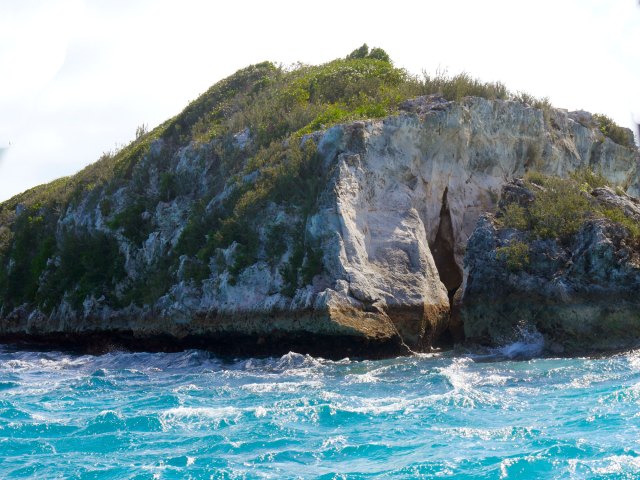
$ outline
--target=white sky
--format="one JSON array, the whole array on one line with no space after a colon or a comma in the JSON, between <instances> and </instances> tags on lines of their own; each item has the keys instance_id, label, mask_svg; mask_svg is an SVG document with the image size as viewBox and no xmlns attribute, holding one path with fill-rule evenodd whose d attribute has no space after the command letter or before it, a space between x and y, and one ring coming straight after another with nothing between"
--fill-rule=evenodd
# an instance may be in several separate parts
<instances>
[{"instance_id":1,"label":"white sky","mask_svg":"<svg viewBox=\"0 0 640 480\"><path fill-rule=\"evenodd\" d=\"M465 71L484 80L501 80L511 90L549 97L556 107L605 113L622 125L632 127L634 115L640 121L640 7L635 0L496 0L348 1L325 0L313 3L293 1L99 0L0 0L0 201L33 186L76 172L104 153L134 138L136 127L144 123L153 128L182 109L215 82L245 66L265 60L288 64L297 61L314 64L344 56L363 43L384 48L397 65L413 73L445 69L452 74Z\"/></svg>"}]
</instances>

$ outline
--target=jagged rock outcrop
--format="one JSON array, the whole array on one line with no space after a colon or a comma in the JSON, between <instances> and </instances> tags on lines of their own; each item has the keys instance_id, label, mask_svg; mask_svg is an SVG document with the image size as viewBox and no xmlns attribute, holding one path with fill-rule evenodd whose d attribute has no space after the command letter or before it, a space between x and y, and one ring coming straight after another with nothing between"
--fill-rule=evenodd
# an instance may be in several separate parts
<instances>
[{"instance_id":1,"label":"jagged rock outcrop","mask_svg":"<svg viewBox=\"0 0 640 480\"><path fill-rule=\"evenodd\" d=\"M59 338L83 334L118 333L122 342L125 338L199 342L198 346L224 347L235 342L244 353L297 347L309 351L369 355L427 350L449 325L450 299L462 282L463 256L479 215L494 210L502 185L531 168L562 177L584 165L593 167L614 182L638 191L636 151L616 144L573 114L556 109L547 114L520 102L468 98L453 103L435 95L406 101L400 114L379 120L352 122L304 137L301 144L311 141L320 166L318 196L307 214L297 207L267 201L251 218L255 239L196 252L182 247L196 211L212 225L206 241L227 224L218 223L216 212L238 191L258 190L261 171L229 179L220 174L227 157L217 156L218 140L175 148L163 137L156 140L122 180L89 191L70 203L55 221L55 248L45 262L32 302L0 306L0 338ZM60 302L52 305L37 300L66 259L59 251L70 231L79 238L102 239L104 249L122 257L122 268L107 279L114 287L108 292L84 291L82 283L66 285L59 294ZM471 242L471 254L502 237L486 216ZM251 143L251 132L242 130L224 147L239 159ZM595 221L583 242L607 237L612 227ZM465 330L471 337L483 337L485 330L465 322ZM126 295L142 285L145 293L133 301ZM297 223L303 225L302 234L296 236L287 229ZM248 241L256 243L251 257L245 252ZM281 245L269 246L279 231ZM21 214L18 207L10 213L17 222ZM477 284L474 272L467 287Z\"/></svg>"},{"instance_id":2,"label":"jagged rock outcrop","mask_svg":"<svg viewBox=\"0 0 640 480\"><path fill-rule=\"evenodd\" d=\"M544 336L546 352L572 354L636 347L640 342L640 243L634 228L640 218L640 200L607 188L597 188L583 194L590 202L592 210L576 232L564 238L541 238L528 229L507 228L504 224L505 208L515 203L526 209L534 203L542 188L517 181L504 187L498 217L488 214L482 215L468 244L465 260L465 283L462 294L460 315L467 341L497 346L519 340L522 333L536 330ZM620 222L625 216L631 221L629 228ZM567 211L567 218L575 214Z\"/></svg>"}]
</instances>

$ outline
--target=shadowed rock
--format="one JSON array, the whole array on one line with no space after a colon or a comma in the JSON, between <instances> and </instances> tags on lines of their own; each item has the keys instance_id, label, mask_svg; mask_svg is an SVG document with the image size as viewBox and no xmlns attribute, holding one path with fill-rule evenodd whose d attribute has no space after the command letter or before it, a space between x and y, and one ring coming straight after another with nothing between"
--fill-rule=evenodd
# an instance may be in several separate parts
<instances>
[{"instance_id":1,"label":"shadowed rock","mask_svg":"<svg viewBox=\"0 0 640 480\"><path fill-rule=\"evenodd\" d=\"M496 346L517 341L520 332L533 328L544 335L546 351L554 353L585 353L634 347L640 344L640 245L627 228L620 224L595 214L587 218L576 233L565 239L539 239L532 232L503 227L494 215L482 215L469 242L465 259L465 282L461 299L461 320L467 340ZM599 206L618 208L636 222L638 218L638 200L607 188L593 190L595 212ZM521 204L529 202L534 194L519 182L505 186L505 206L510 202ZM501 248L508 248L516 242L525 243L527 260L515 267L499 254Z\"/></svg>"}]
</instances>

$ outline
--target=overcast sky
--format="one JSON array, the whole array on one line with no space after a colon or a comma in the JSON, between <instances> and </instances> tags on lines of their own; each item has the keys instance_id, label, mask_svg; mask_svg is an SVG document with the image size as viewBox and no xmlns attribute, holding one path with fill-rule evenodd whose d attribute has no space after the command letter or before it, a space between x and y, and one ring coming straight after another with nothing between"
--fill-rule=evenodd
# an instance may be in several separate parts
<instances>
[{"instance_id":1,"label":"overcast sky","mask_svg":"<svg viewBox=\"0 0 640 480\"><path fill-rule=\"evenodd\" d=\"M509 89L549 97L555 106L572 110L581 109L607 114L623 125L632 127L634 115L640 121L640 8L635 0L538 0L529 2L506 0L375 1L357 2L326 0L319 2L282 1L110 0L0 0L0 201L33 186L74 173L106 152L133 139L137 125L147 124L151 129L177 113L211 85L246 65L266 60L288 64L298 61L315 64L343 56L363 43L384 48L397 65L413 73L446 69L452 74L465 71L484 80L501 80Z\"/></svg>"}]
</instances>

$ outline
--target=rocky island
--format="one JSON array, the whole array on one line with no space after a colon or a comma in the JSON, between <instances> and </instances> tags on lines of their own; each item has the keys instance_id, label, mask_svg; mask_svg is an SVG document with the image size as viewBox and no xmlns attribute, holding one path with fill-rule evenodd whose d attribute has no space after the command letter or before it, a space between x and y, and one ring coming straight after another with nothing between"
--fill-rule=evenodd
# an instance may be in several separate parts
<instances>
[{"instance_id":1,"label":"rocky island","mask_svg":"<svg viewBox=\"0 0 640 480\"><path fill-rule=\"evenodd\" d=\"M268 62L248 67L215 85L178 115L149 132L139 130L136 140L118 152L109 153L74 176L37 187L0 204L0 341L33 342L66 347L158 349L171 350L194 346L238 356L297 351L332 357L356 356L375 357L426 351L438 345L468 342L495 344L510 340L524 323L543 333L549 351L564 352L628 347L640 339L640 303L635 297L640 271L637 226L640 218L638 156L632 133L601 116L552 108L546 101L509 93L501 84L483 84L465 75L418 79L395 67L381 49L363 49L324 65L281 69ZM564 192L564 184L584 206L572 231L555 231L536 215L535 205L546 192ZM598 179L598 185L582 181L580 175Z\"/></svg>"}]
</instances>

